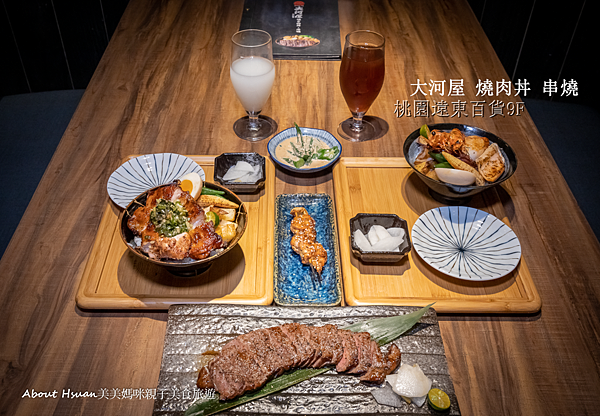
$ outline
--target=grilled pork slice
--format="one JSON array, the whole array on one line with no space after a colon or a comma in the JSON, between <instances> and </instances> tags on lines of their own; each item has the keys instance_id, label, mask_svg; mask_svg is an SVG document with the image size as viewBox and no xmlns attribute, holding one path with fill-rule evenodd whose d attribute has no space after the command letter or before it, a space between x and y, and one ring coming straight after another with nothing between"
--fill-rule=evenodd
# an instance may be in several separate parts
<instances>
[{"instance_id":1,"label":"grilled pork slice","mask_svg":"<svg viewBox=\"0 0 600 416\"><path fill-rule=\"evenodd\" d=\"M294 323L289 323L281 326L256 330L237 337L225 344L219 354L206 366L200 370L197 384L198 388L214 388L219 392L221 400L228 400L257 389L273 378L293 368L304 367L320 368L326 366L335 366L337 371L362 375L360 380L381 385L386 376L396 369L400 362L400 351L394 344L390 347L387 354L383 354L378 346L366 332L356 333L329 324L317 327Z\"/></svg>"},{"instance_id":2,"label":"grilled pork slice","mask_svg":"<svg viewBox=\"0 0 600 416\"><path fill-rule=\"evenodd\" d=\"M140 250L146 253L150 258L159 259L167 258L177 260L182 260L187 256L191 246L191 240L188 233L182 233L172 237L160 237L157 232L156 235L151 238L147 238L145 243L144 237L152 234L145 232Z\"/></svg>"},{"instance_id":3,"label":"grilled pork slice","mask_svg":"<svg viewBox=\"0 0 600 416\"><path fill-rule=\"evenodd\" d=\"M225 244L220 236L214 232L214 224L210 221L206 222L202 221L198 225L189 232L191 242L189 250L189 256L193 259L200 260L209 257L211 252L212 251L225 246Z\"/></svg>"}]
</instances>

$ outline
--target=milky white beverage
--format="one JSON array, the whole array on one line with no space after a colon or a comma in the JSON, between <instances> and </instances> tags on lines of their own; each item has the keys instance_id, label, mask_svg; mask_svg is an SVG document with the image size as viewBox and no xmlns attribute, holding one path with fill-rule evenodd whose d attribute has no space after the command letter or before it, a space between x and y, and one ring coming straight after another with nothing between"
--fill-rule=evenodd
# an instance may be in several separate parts
<instances>
[{"instance_id":1,"label":"milky white beverage","mask_svg":"<svg viewBox=\"0 0 600 416\"><path fill-rule=\"evenodd\" d=\"M275 77L275 71L273 63L269 60L261 57L247 57L238 59L231 64L230 73L231 80L237 95L243 106L246 111L260 112L269 97Z\"/></svg>"}]
</instances>

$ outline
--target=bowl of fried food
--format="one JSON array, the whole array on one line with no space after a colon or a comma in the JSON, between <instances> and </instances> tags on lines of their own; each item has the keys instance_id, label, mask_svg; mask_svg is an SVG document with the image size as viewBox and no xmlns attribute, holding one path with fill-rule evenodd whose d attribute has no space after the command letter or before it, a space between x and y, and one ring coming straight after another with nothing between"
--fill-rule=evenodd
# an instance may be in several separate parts
<instances>
[{"instance_id":1,"label":"bowl of fried food","mask_svg":"<svg viewBox=\"0 0 600 416\"><path fill-rule=\"evenodd\" d=\"M429 188L429 192L434 199L447 204L461 204L480 192L498 185L511 177L517 168L517 160L513 149L503 140L494 134L479 128L462 124L448 123L425 125L410 134L404 143L404 154L407 161L421 179Z\"/></svg>"},{"instance_id":2,"label":"bowl of fried food","mask_svg":"<svg viewBox=\"0 0 600 416\"><path fill-rule=\"evenodd\" d=\"M128 249L136 258L163 267L172 274L183 277L191 277L199 275L207 270L213 262L224 256L236 246L245 231L247 222L247 211L245 206L236 194L224 187L211 183L194 181L193 186L185 179L156 187L142 193L131 202L121 214L119 220L121 237Z\"/></svg>"}]
</instances>

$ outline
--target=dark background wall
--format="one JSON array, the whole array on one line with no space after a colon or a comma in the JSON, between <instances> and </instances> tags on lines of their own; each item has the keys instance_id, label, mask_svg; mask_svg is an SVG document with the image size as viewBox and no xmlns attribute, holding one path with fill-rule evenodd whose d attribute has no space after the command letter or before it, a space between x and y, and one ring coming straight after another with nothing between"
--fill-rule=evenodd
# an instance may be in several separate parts
<instances>
[{"instance_id":1,"label":"dark background wall","mask_svg":"<svg viewBox=\"0 0 600 416\"><path fill-rule=\"evenodd\" d=\"M2 6L0 10L0 96L23 93L65 89L82 89L86 87L129 0L0 0ZM596 26L591 0L571 0L567 2L552 2L541 0L467 0L471 6L513 82L519 79L527 79L531 84L530 98L572 102L597 106L590 95L593 87L592 69L595 65L595 53L598 48L594 43ZM543 93L543 81L550 79L558 81L559 89L563 79L576 81L579 87L578 96L562 97Z\"/></svg>"},{"instance_id":2,"label":"dark background wall","mask_svg":"<svg viewBox=\"0 0 600 416\"><path fill-rule=\"evenodd\" d=\"M571 0L567 2L560 2L541 0L468 0L468 1L513 83L519 79L527 79L531 84L531 89L526 98L531 98L588 105L598 108L598 104L592 94L594 88L592 76L599 71L594 70L598 47L596 42L597 24L595 14L598 10L598 2L587 0ZM576 81L579 89L577 97L569 96L560 97L562 79ZM551 79L558 82L559 94L550 96L543 92L543 82Z\"/></svg>"},{"instance_id":3,"label":"dark background wall","mask_svg":"<svg viewBox=\"0 0 600 416\"><path fill-rule=\"evenodd\" d=\"M72 89L85 89L128 3L128 0L0 0L0 96L33 92Z\"/></svg>"}]
</instances>

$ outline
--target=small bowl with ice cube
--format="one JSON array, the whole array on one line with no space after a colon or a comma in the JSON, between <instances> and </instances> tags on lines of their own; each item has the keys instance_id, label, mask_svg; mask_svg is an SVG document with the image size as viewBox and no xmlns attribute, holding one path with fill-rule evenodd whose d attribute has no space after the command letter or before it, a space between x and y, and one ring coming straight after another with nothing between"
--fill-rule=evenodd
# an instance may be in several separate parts
<instances>
[{"instance_id":1,"label":"small bowl with ice cube","mask_svg":"<svg viewBox=\"0 0 600 416\"><path fill-rule=\"evenodd\" d=\"M364 262L390 263L399 261L410 252L411 248L407 222L403 219L394 214L374 214L360 213L350 219L351 239L351 244L352 250L355 256Z\"/></svg>"},{"instance_id":2,"label":"small bowl with ice cube","mask_svg":"<svg viewBox=\"0 0 600 416\"><path fill-rule=\"evenodd\" d=\"M235 192L242 193L254 193L264 185L266 176L265 171L265 158L257 153L252 152L250 153L224 153L215 158L214 169L214 181Z\"/></svg>"}]
</instances>

